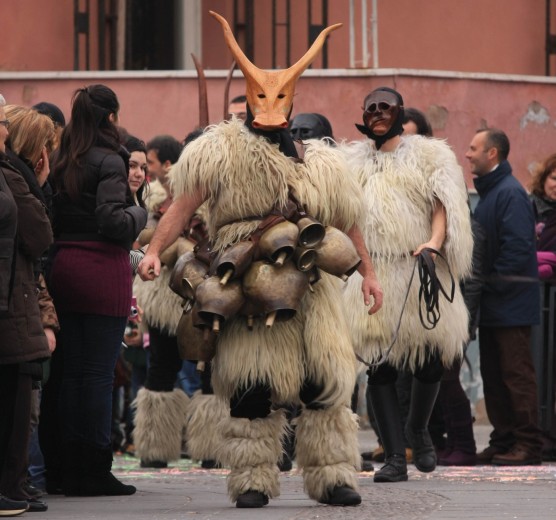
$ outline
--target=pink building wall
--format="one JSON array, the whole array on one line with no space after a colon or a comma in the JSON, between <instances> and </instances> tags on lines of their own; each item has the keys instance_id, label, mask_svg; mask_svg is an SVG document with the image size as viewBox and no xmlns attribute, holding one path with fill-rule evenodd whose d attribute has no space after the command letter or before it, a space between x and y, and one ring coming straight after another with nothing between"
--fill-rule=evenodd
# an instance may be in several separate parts
<instances>
[{"instance_id":1,"label":"pink building wall","mask_svg":"<svg viewBox=\"0 0 556 520\"><path fill-rule=\"evenodd\" d=\"M510 158L515 174L524 185L528 185L532 165L556 150L556 79L538 77L456 74L401 70L359 71L327 71L307 71L298 84L293 114L300 112L321 112L330 119L336 139L361 139L353 124L360 121L362 100L369 91L381 85L394 87L402 93L406 105L422 109L431 118L436 136L448 140L463 167L468 185L473 186L465 158L465 151L476 129L486 124L503 129L509 136L512 148ZM198 105L197 82L193 73L115 72L111 73L70 73L65 75L48 73L40 74L4 74L0 82L0 91L10 103L29 105L45 100L58 104L69 119L71 96L74 90L87 84L103 82L115 90L121 102L121 125L146 141L159 133L168 133L181 139L198 124ZM209 72L208 87L210 122L215 123L222 119L225 71ZM233 80L230 92L232 96L243 92L243 78L238 74Z\"/></svg>"},{"instance_id":2,"label":"pink building wall","mask_svg":"<svg viewBox=\"0 0 556 520\"><path fill-rule=\"evenodd\" d=\"M545 74L545 0L378 0L378 66L385 68L403 68L539 75ZM0 64L0 71L68 71L73 69L73 0L2 0ZM203 63L208 69L227 69L231 59L223 41L219 25L208 13L209 9L219 12L233 22L233 0L203 0L201 4ZM329 51L329 68L349 68L349 0L329 0L329 23L343 22L344 27L333 34ZM255 7L256 19L256 65L269 68L271 63L269 42L272 0L257 0ZM313 11L317 11L322 2L313 0L294 0L292 4L293 26L292 61L301 56L307 48L307 2L312 1ZM91 0L91 70L97 69L97 0ZM355 67L361 67L361 0L355 0L357 62ZM551 0L555 21L556 27L556 0ZM556 57L552 57L552 67L556 71ZM278 2L282 13L285 2ZM370 18L371 0L367 0Z\"/></svg>"}]
</instances>

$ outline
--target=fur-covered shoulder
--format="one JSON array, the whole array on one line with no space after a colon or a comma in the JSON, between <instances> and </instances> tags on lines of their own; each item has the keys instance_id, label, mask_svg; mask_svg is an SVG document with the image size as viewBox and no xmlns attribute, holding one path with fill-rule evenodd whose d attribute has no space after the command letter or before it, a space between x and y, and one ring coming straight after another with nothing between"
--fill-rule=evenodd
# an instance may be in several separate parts
<instances>
[{"instance_id":1,"label":"fur-covered shoulder","mask_svg":"<svg viewBox=\"0 0 556 520\"><path fill-rule=\"evenodd\" d=\"M166 199L168 195L166 191L162 185L158 180L154 180L149 183L148 192L145 198L145 204L147 209L150 213L155 212Z\"/></svg>"},{"instance_id":2,"label":"fur-covered shoulder","mask_svg":"<svg viewBox=\"0 0 556 520\"><path fill-rule=\"evenodd\" d=\"M360 218L361 206L361 191L358 187L357 181L346 161L343 154L334 146L332 146L325 141L315 140L309 140L305 147L304 160L296 165L296 174L290 182L299 200L306 205L309 213L326 225L333 225L345 231L349 230Z\"/></svg>"},{"instance_id":3,"label":"fur-covered shoulder","mask_svg":"<svg viewBox=\"0 0 556 520\"><path fill-rule=\"evenodd\" d=\"M199 189L207 199L217 191L219 184L227 185L239 175L246 176L247 172L257 170L261 171L268 166L267 161L270 156L274 163L282 161L286 169L289 159L279 152L277 145L270 144L267 140L252 133L247 129L241 120L235 118L231 121L224 121L216 125L209 126L201 136L184 148L178 162L174 165L171 180L172 192L177 196L186 193L191 193Z\"/></svg>"}]
</instances>

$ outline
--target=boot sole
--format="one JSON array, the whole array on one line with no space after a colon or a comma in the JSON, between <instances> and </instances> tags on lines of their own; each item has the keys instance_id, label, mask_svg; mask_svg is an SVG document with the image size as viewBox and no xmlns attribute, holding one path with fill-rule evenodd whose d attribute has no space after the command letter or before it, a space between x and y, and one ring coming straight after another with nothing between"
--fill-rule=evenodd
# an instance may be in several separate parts
<instances>
[{"instance_id":1,"label":"boot sole","mask_svg":"<svg viewBox=\"0 0 556 520\"><path fill-rule=\"evenodd\" d=\"M394 477L389 477L377 475L372 479L376 483L391 483L408 481L408 476L406 473L405 475L401 475Z\"/></svg>"}]
</instances>

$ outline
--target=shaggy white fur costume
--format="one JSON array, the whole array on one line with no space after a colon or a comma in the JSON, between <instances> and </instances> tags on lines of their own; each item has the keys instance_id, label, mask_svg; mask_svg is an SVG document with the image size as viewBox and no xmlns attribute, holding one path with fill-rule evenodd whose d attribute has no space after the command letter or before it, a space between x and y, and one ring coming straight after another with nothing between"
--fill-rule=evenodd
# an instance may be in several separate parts
<instances>
[{"instance_id":1,"label":"shaggy white fur costume","mask_svg":"<svg viewBox=\"0 0 556 520\"><path fill-rule=\"evenodd\" d=\"M219 451L222 447L223 440L221 422L229 417L229 407L226 401L213 394L203 394L198 390L191 399L188 409L188 418L186 428L186 436L188 452L191 458L198 461L207 460L218 460L219 455Z\"/></svg>"},{"instance_id":2,"label":"shaggy white fur costume","mask_svg":"<svg viewBox=\"0 0 556 520\"><path fill-rule=\"evenodd\" d=\"M357 273L350 278L345 289L346 310L356 352L365 360L376 361L391 342L399 319L415 260L410 253L431 238L431 218L435 197L446 207L447 221L446 239L441 252L446 259L457 283L453 304L440 296L440 320L434 330L426 330L420 323L418 307L419 278L416 272L410 291L397 340L387 360L399 368L406 358L411 369L422 363L426 354L426 344L438 351L445 366L462 354L462 347L468 336L468 315L458 283L470 270L473 244L466 187L461 169L452 151L444 141L417 136L408 136L391 152L377 151L372 140L349 143L341 147L352 170L358 178L367 208L360 225L384 294L383 307L378 313L370 317L360 298L360 278ZM445 289L450 289L447 265L440 259L436 259L436 272Z\"/></svg>"},{"instance_id":3,"label":"shaggy white fur costume","mask_svg":"<svg viewBox=\"0 0 556 520\"><path fill-rule=\"evenodd\" d=\"M160 276L152 281L144 282L139 276L135 277L133 285L133 293L143 311L142 326L150 326L165 330L171 335L175 335L182 312L181 304L182 299L168 287L172 269L162 266ZM154 181L149 186L149 193L145 200L146 206L149 212L149 225L155 227L157 220L153 218L153 214L167 197L166 191L158 181Z\"/></svg>"},{"instance_id":4,"label":"shaggy white fur costume","mask_svg":"<svg viewBox=\"0 0 556 520\"><path fill-rule=\"evenodd\" d=\"M326 225L333 225L345 231L350 229L359 217L360 203L357 184L349 175L341 153L324 143L316 142L308 146L303 163L296 163L282 154L277 146L249 132L239 120L212 126L200 137L188 145L171 173L173 194L193 193L200 189L207 200L209 211L209 234L219 250L249 236L277 202L286 203L290 185L301 203L307 205L307 212ZM268 384L272 390L274 403L297 402L302 381L309 379L324 389L318 401L331 408L310 413L323 419L314 421L316 430L297 432L298 446L304 451L304 434L325 438L330 431L325 417L345 414L355 384L355 358L340 304L339 280L323 273L313 293L306 293L295 319L276 323L268 330L262 321L256 322L253 331L247 329L244 316L226 320L218 337L212 379L214 390L221 397L229 399L237 389L256 383ZM228 483L230 496L234 500L248 489L261 491L272 497L279 494L276 465L281 455L281 433L286 421L276 412L265 418L253 420L229 418L224 426L225 443L223 449L223 460L233 468ZM337 460L333 477L323 472L320 479L308 477L312 470L307 468L305 484L311 496L321 499L324 491L337 484L354 485L355 462L344 456L344 467ZM357 444L355 431L349 430L341 438L348 452ZM316 456L322 461L327 455L318 450L328 449L325 443L314 447ZM299 461L311 461L300 453Z\"/></svg>"},{"instance_id":5,"label":"shaggy white fur costume","mask_svg":"<svg viewBox=\"0 0 556 520\"><path fill-rule=\"evenodd\" d=\"M187 415L187 406L190 398L180 389L169 392L160 392L142 388L132 405L136 408L133 436L137 456L148 461L163 461L179 460ZM163 266L159 277L152 281L144 282L136 275L133 285L133 293L136 297L138 305L143 309L142 327L150 326L164 330L171 335L175 335L182 313L181 298L170 289L168 284L171 276L171 271L167 266ZM150 216L154 213L167 196L166 192L159 182L155 181L150 185L149 194L145 202ZM150 218L152 224L156 224L157 220Z\"/></svg>"},{"instance_id":6,"label":"shaggy white fur costume","mask_svg":"<svg viewBox=\"0 0 556 520\"><path fill-rule=\"evenodd\" d=\"M141 459L149 461L170 461L179 459L181 455L181 449L187 417L189 398L181 389L176 389L171 392L156 392L141 387L132 405L136 408L135 425L133 435L136 456Z\"/></svg>"}]
</instances>

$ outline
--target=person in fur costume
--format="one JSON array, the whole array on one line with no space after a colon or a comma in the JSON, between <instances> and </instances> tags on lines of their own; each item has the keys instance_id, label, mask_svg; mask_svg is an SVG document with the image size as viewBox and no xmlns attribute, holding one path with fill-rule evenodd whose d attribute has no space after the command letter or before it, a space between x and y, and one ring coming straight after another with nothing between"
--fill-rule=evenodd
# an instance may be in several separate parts
<instances>
[{"instance_id":1,"label":"person in fur costume","mask_svg":"<svg viewBox=\"0 0 556 520\"><path fill-rule=\"evenodd\" d=\"M224 440L219 457L231 469L228 479L228 494L237 507L262 507L279 494L278 467L286 421L283 410L272 410L272 403L301 402L303 409L297 421L297 462L303 472L305 489L310 497L322 503L348 506L360 504L361 498L357 490L356 470L360 461L357 443L357 420L349 406L355 382L355 357L340 304L339 279L323 272L319 281L313 284L313 292L306 292L295 315L287 321L277 321L270 328L263 319L255 319L249 330L245 316L235 315L223 322L217 336L212 378L215 394L229 403L229 415L219 423ZM216 253L251 236L274 208L285 206L292 191L310 215L325 225L332 225L349 233L362 260L358 268L363 277L363 299L368 306L374 297L371 313L381 306L382 293L356 224L359 217L360 203L357 186L340 154L332 147L316 141L307 146L304 161L292 161L298 154L286 128L296 80L311 62L334 26L324 30L304 57L287 70L267 72L257 68L243 55L225 19L211 12L222 25L227 43L246 78L249 114L246 124L236 118L210 127L184 150L173 172L172 183L174 202L160 223L139 269L141 278L152 280L160 274L159 252L174 240L197 207L206 201L209 210L208 233Z\"/></svg>"},{"instance_id":2,"label":"person in fur costume","mask_svg":"<svg viewBox=\"0 0 556 520\"><path fill-rule=\"evenodd\" d=\"M148 327L150 342L150 363L144 387L139 390L133 405L135 412L133 437L136 456L141 459L141 467L166 467L169 462L180 458L189 397L181 389L175 388L176 377L182 365L177 346L176 333L178 323L181 316L181 300L168 286L172 265L165 264L161 270L161 275L154 283L146 283L136 276L133 286L133 293L137 299L137 304L143 309L142 327ZM160 208L168 207L170 196L168 190L158 181L152 181L149 187L149 193L145 201L149 214L149 222L152 227L160 218ZM148 243L148 239L143 239L140 235L140 240Z\"/></svg>"},{"instance_id":3,"label":"person in fur costume","mask_svg":"<svg viewBox=\"0 0 556 520\"><path fill-rule=\"evenodd\" d=\"M413 374L410 407L405 427L405 434L413 450L413 460L419 471L430 472L436 468L436 454L427 429L428 421L437 396L443 369L462 356L462 345L466 342L468 333L468 315L458 284L470 271L472 242L467 194L462 172L453 152L443 141L416 135L403 136L403 97L393 89L382 87L370 93L364 100L363 124L357 128L371 139L344 144L341 148L352 170L357 176L368 208L360 226L387 299L381 313L369 317L358 299L357 274L350 279L345 289L345 307L356 353L369 365L368 380L370 399L385 451L385 464L374 476L374 482L394 482L408 480L405 449L395 384L398 370L408 368ZM443 255L435 259L436 274L444 289L451 287L450 270L456 282L452 304L440 295L438 312L440 317L435 326L425 328L420 317L420 285L414 273L417 256L430 247Z\"/></svg>"}]
</instances>

